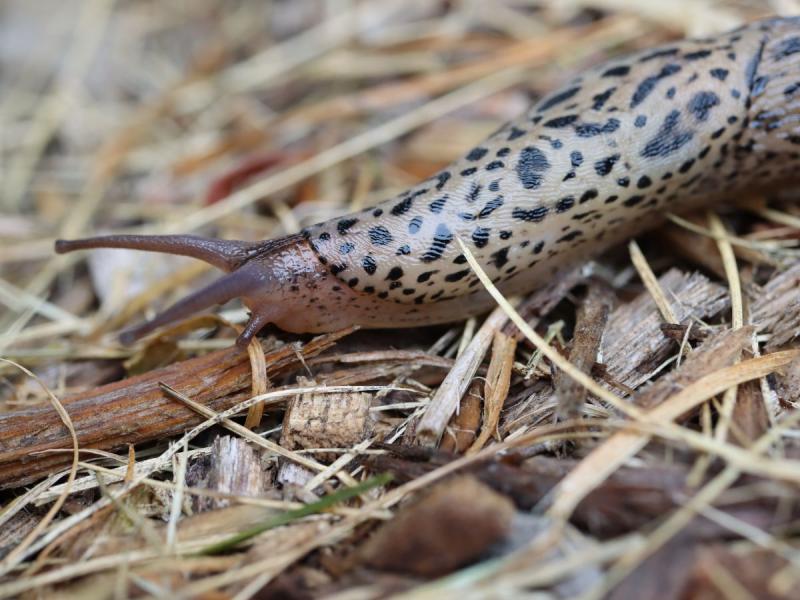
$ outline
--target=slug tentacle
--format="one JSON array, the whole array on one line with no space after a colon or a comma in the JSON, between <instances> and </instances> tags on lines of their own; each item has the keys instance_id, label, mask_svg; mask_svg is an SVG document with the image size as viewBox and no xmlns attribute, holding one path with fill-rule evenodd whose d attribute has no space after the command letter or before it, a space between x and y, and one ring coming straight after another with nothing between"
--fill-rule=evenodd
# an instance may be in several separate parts
<instances>
[{"instance_id":1,"label":"slug tentacle","mask_svg":"<svg viewBox=\"0 0 800 600\"><path fill-rule=\"evenodd\" d=\"M224 276L175 303L152 319L139 325L126 330L120 334L120 341L124 344L129 344L160 327L172 323L188 316L216 305L220 305L251 292L256 282L251 269L240 269Z\"/></svg>"},{"instance_id":2,"label":"slug tentacle","mask_svg":"<svg viewBox=\"0 0 800 600\"><path fill-rule=\"evenodd\" d=\"M123 235L119 234L74 240L56 240L55 251L60 254L82 249L105 248L119 248L158 252L187 256L199 259L228 272L232 271L261 250L264 244L231 240L223 240L190 235Z\"/></svg>"}]
</instances>

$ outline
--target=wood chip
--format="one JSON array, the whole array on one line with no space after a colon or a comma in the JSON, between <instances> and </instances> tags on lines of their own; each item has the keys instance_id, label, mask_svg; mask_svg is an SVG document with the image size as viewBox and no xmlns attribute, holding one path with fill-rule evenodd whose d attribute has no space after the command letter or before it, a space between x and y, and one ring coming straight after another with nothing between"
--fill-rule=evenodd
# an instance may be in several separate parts
<instances>
[{"instance_id":1,"label":"wood chip","mask_svg":"<svg viewBox=\"0 0 800 600\"><path fill-rule=\"evenodd\" d=\"M602 361L610 377L616 381L634 389L650 379L654 370L677 349L675 343L661 333L660 326L663 320L649 293L643 293L631 302L621 306L611 314L601 346ZM659 278L659 285L664 292L679 323L685 324L712 316L729 307L730 299L725 288L708 280L705 276L698 274L685 274L675 269L671 269Z\"/></svg>"},{"instance_id":2,"label":"wood chip","mask_svg":"<svg viewBox=\"0 0 800 600\"><path fill-rule=\"evenodd\" d=\"M458 410L445 431L440 444L440 449L446 452L462 454L472 445L476 438L481 421L481 409L483 402L483 383L478 380L473 380L472 384L464 395Z\"/></svg>"},{"instance_id":3,"label":"wood chip","mask_svg":"<svg viewBox=\"0 0 800 600\"><path fill-rule=\"evenodd\" d=\"M290 403L283 421L281 445L289 449L348 448L354 446L369 437L373 424L370 413L372 394L355 392L351 393L304 394L293 399Z\"/></svg>"},{"instance_id":4,"label":"wood chip","mask_svg":"<svg viewBox=\"0 0 800 600\"><path fill-rule=\"evenodd\" d=\"M515 510L511 501L469 476L462 476L440 484L421 500L400 510L393 520L385 524L361 547L360 558L363 563L376 569L428 576L442 575L477 559L492 546L509 535Z\"/></svg>"},{"instance_id":5,"label":"wood chip","mask_svg":"<svg viewBox=\"0 0 800 600\"><path fill-rule=\"evenodd\" d=\"M495 335L492 351L492 355L486 377L485 389L484 414L481 432L479 436L468 450L467 454L473 454L479 451L490 438L496 434L502 408L507 397L510 385L515 352L517 344L514 338L498 330Z\"/></svg>"},{"instance_id":6,"label":"wood chip","mask_svg":"<svg viewBox=\"0 0 800 600\"><path fill-rule=\"evenodd\" d=\"M608 287L598 282L593 282L589 287L585 298L578 308L572 344L569 354L569 360L575 367L588 374L597 360L598 352L613 301L613 295ZM587 389L571 378L564 375L562 371L556 370L554 374L554 387L558 402L556 420L573 419L579 417L587 395Z\"/></svg>"},{"instance_id":7,"label":"wood chip","mask_svg":"<svg viewBox=\"0 0 800 600\"><path fill-rule=\"evenodd\" d=\"M209 468L202 476L206 481L206 487L221 493L247 497L261 497L269 488L269 473L262 463L260 453L243 439L235 436L224 435L216 438L213 442ZM223 508L230 505L230 500L207 497L200 497L195 504L197 510ZM195 477L201 476L198 472Z\"/></svg>"},{"instance_id":8,"label":"wood chip","mask_svg":"<svg viewBox=\"0 0 800 600\"><path fill-rule=\"evenodd\" d=\"M776 349L797 338L800 333L800 262L797 262L774 277L762 288L757 291L751 307L751 322L758 326L759 332L772 334L766 346L767 350Z\"/></svg>"}]
</instances>

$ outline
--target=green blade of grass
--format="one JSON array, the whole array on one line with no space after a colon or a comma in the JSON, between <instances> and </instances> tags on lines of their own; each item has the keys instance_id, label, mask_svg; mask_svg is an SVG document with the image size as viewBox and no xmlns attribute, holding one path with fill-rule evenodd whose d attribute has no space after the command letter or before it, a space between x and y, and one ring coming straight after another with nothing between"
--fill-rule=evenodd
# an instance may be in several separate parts
<instances>
[{"instance_id":1,"label":"green blade of grass","mask_svg":"<svg viewBox=\"0 0 800 600\"><path fill-rule=\"evenodd\" d=\"M206 547L198 551L197 555L214 555L231 550L241 543L271 529L288 524L298 519L321 512L335 505L360 495L371 489L385 485L391 481L393 477L388 472L371 478L357 485L339 490L327 495L316 502L304 506L272 517L257 525L233 535L226 539Z\"/></svg>"}]
</instances>

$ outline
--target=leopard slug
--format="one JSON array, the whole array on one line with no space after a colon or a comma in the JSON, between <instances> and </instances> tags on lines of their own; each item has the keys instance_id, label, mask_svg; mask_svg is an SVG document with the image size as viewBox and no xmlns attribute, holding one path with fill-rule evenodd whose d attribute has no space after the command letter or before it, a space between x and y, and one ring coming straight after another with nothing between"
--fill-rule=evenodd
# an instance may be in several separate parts
<instances>
[{"instance_id":1,"label":"leopard slug","mask_svg":"<svg viewBox=\"0 0 800 600\"><path fill-rule=\"evenodd\" d=\"M240 297L252 314L237 343L245 346L268 322L290 332L325 332L353 325L368 327L408 327L460 320L488 309L493 303L471 271L455 239L463 240L502 292L512 295L529 291L563 269L658 224L663 213L701 207L750 189L762 190L800 178L800 18L777 18L757 22L713 38L682 41L617 59L582 74L503 127L447 168L398 196L363 211L311 226L296 235L262 242L225 241L185 235L165 236L116 235L56 242L56 252L103 247L129 248L193 256L229 273L122 336L126 343L191 313Z\"/></svg>"}]
</instances>

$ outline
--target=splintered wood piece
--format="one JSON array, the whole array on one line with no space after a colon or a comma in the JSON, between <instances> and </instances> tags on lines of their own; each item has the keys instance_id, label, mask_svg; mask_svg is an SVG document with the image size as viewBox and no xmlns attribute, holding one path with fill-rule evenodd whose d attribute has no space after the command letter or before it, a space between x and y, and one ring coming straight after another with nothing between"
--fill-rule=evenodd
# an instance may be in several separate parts
<instances>
[{"instance_id":1,"label":"splintered wood piece","mask_svg":"<svg viewBox=\"0 0 800 600\"><path fill-rule=\"evenodd\" d=\"M259 451L239 437L226 435L215 438L210 456L211 460L210 469L205 473L206 487L213 490L227 494L249 497L261 497L268 488L268 474L262 465ZM210 509L227 507L231 504L228 499L198 498L198 507Z\"/></svg>"},{"instance_id":2,"label":"splintered wood piece","mask_svg":"<svg viewBox=\"0 0 800 600\"><path fill-rule=\"evenodd\" d=\"M603 334L614 299L612 291L606 286L598 282L593 282L589 287L585 298L577 310L575 328L569 358L573 365L585 373L589 373L596 361ZM562 371L556 370L554 374L554 385L558 403L556 415L557 420L573 419L579 417L587 395L586 388L571 378L564 375Z\"/></svg>"},{"instance_id":3,"label":"splintered wood piece","mask_svg":"<svg viewBox=\"0 0 800 600\"><path fill-rule=\"evenodd\" d=\"M777 393L780 400L788 405L794 403L800 402L800 358L791 362L782 372L777 378Z\"/></svg>"},{"instance_id":4,"label":"splintered wood piece","mask_svg":"<svg viewBox=\"0 0 800 600\"><path fill-rule=\"evenodd\" d=\"M361 548L359 554L363 563L377 569L427 576L438 576L449 572L476 559L492 546L509 535L515 511L513 503L506 497L497 493L471 476L461 476L438 485L422 499L401 509L394 519L385 524Z\"/></svg>"},{"instance_id":5,"label":"splintered wood piece","mask_svg":"<svg viewBox=\"0 0 800 600\"><path fill-rule=\"evenodd\" d=\"M64 398L62 403L73 421L80 447L109 450L131 444L137 444L179 434L204 420L196 412L165 395L159 386L163 383L217 412L221 412L248 398L251 381L250 361L246 352L231 347ZM69 434L56 413L48 406L0 414L0 489L20 486L66 467L71 459L68 453L45 451L70 448L71 444ZM264 354L268 376L273 378L288 373L300 364L297 347L287 345ZM299 353L305 357L316 355L332 347L339 340L353 331L347 330L315 338L300 349Z\"/></svg>"},{"instance_id":6,"label":"splintered wood piece","mask_svg":"<svg viewBox=\"0 0 800 600\"><path fill-rule=\"evenodd\" d=\"M601 345L602 361L610 378L628 387L635 389L650 378L652 373L675 349L675 343L661 332L662 317L649 293L644 292L631 302L623 305L611 313ZM659 285L664 292L679 323L685 324L715 315L729 306L730 298L726 288L712 282L701 274L686 274L672 268L659 278Z\"/></svg>"},{"instance_id":7,"label":"splintered wood piece","mask_svg":"<svg viewBox=\"0 0 800 600\"><path fill-rule=\"evenodd\" d=\"M495 435L503 406L507 398L511 380L515 352L517 345L516 340L499 330L495 335L490 363L487 371L485 388L484 415L481 431L477 439L468 450L467 454L473 454L479 451L492 435Z\"/></svg>"},{"instance_id":8,"label":"splintered wood piece","mask_svg":"<svg viewBox=\"0 0 800 600\"><path fill-rule=\"evenodd\" d=\"M760 333L764 332L770 333L771 337L765 347L767 351L776 349L793 340L800 334L800 261L771 279L757 294L751 308L751 322L757 325Z\"/></svg>"},{"instance_id":9,"label":"splintered wood piece","mask_svg":"<svg viewBox=\"0 0 800 600\"><path fill-rule=\"evenodd\" d=\"M289 449L342 448L350 448L363 441L370 435L373 423L370 414L372 395L367 393L356 392L333 394L329 393L313 394L303 394L291 400L284 418L281 445Z\"/></svg>"},{"instance_id":10,"label":"splintered wood piece","mask_svg":"<svg viewBox=\"0 0 800 600\"><path fill-rule=\"evenodd\" d=\"M477 429L480 428L483 384L478 380L473 380L469 388L463 397L457 414L453 417L444 434L440 446L441 451L462 454L470 447L477 437Z\"/></svg>"},{"instance_id":11,"label":"splintered wood piece","mask_svg":"<svg viewBox=\"0 0 800 600\"><path fill-rule=\"evenodd\" d=\"M749 447L769 430L770 420L760 387L757 382L747 382L739 387L736 403L733 408L731 431L731 441L745 447Z\"/></svg>"}]
</instances>

